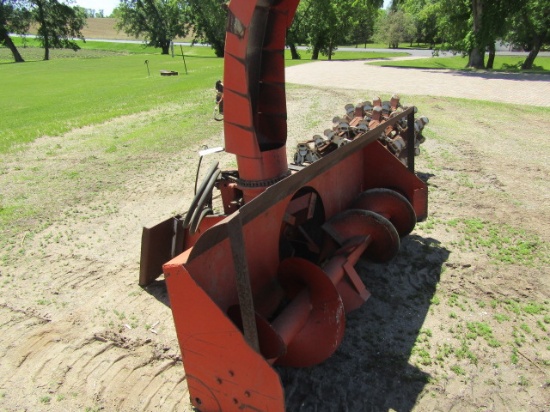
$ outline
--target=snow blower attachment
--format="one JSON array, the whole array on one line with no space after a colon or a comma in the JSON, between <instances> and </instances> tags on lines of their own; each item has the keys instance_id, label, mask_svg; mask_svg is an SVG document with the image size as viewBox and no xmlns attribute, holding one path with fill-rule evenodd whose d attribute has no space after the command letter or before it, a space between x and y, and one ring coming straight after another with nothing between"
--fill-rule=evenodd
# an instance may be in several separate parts
<instances>
[{"instance_id":1,"label":"snow blower attachment","mask_svg":"<svg viewBox=\"0 0 550 412\"><path fill-rule=\"evenodd\" d=\"M345 314L358 308L369 298L369 292L353 266L360 258L383 263L398 253L400 238L411 232L417 221L427 217L427 186L415 176L408 157L407 168L379 139L385 130L400 123L402 137L408 144L406 152L414 158L414 107L404 109L381 124L356 134L350 141L308 165L288 164L286 152L286 105L284 71L285 34L292 21L299 0L232 0L229 4L224 73L224 127L226 152L236 155L238 170L220 171L216 163L211 166L185 217L177 216L143 231L140 284L147 285L164 272L192 403L198 411L285 411L284 391L274 365L305 367L323 362L336 351L344 336L346 319ZM212 206L212 190L220 190L224 213L214 214Z\"/></svg>"}]
</instances>

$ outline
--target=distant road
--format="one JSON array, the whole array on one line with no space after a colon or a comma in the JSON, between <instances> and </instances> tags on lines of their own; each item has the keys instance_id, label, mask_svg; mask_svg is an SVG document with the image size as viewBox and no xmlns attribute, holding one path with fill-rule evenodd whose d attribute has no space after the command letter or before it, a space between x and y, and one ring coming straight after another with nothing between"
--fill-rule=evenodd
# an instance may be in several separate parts
<instances>
[{"instance_id":1,"label":"distant road","mask_svg":"<svg viewBox=\"0 0 550 412\"><path fill-rule=\"evenodd\" d=\"M432 57L433 50L425 49L407 49L409 48L393 49L367 48L356 47L339 47L336 51L361 52L369 52L408 53L412 56L417 56L421 58L426 57ZM93 41L117 43L135 43L140 44L144 42L140 40L127 40L123 39L119 40L113 39L86 39L86 41ZM528 56L528 52L517 52L505 50L498 50L496 55L524 56ZM189 42L174 42L174 45L179 45L190 46L193 44ZM550 52L539 52L538 56L550 57ZM440 53L440 57L452 57L453 53ZM199 43L195 43L194 46L199 46L203 47L210 46L207 44ZM298 46L298 49L302 50L306 50L307 46Z\"/></svg>"},{"instance_id":2,"label":"distant road","mask_svg":"<svg viewBox=\"0 0 550 412\"><path fill-rule=\"evenodd\" d=\"M393 49L370 48L356 47L339 47L336 51L361 52L369 52L408 53L412 56L423 58L432 57L433 51L428 49L411 49L407 48ZM91 41L115 43L143 44L144 40L124 39L111 39L91 38L87 38L86 41ZM496 55L523 56L527 56L529 52L518 52L506 50L498 50ZM174 45L194 46L205 47L209 46L209 44L184 42L174 42ZM445 52L446 53L440 53L440 57L452 57L454 54ZM538 56L550 57L550 52L539 52ZM306 50L307 46L298 46L298 49L302 50ZM16 34L9 34L13 37L23 37ZM25 37L34 38L34 35L25 35Z\"/></svg>"}]
</instances>

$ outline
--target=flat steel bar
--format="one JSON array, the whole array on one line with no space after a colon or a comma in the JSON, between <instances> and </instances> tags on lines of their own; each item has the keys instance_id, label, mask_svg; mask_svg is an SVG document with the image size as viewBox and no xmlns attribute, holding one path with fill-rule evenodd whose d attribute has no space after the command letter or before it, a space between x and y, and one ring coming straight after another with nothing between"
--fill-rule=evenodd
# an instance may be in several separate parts
<instances>
[{"instance_id":1,"label":"flat steel bar","mask_svg":"<svg viewBox=\"0 0 550 412\"><path fill-rule=\"evenodd\" d=\"M259 342L257 328L255 318L255 312L249 272L245 251L244 239L242 231L242 225L240 213L236 212L227 223L228 236L230 241L233 259L236 272L236 283L243 328L243 333L246 341L255 351L259 353Z\"/></svg>"},{"instance_id":2,"label":"flat steel bar","mask_svg":"<svg viewBox=\"0 0 550 412\"><path fill-rule=\"evenodd\" d=\"M410 172L414 173L415 169L415 141L414 124L415 126L414 119L414 112L410 112L407 117L407 165Z\"/></svg>"}]
</instances>

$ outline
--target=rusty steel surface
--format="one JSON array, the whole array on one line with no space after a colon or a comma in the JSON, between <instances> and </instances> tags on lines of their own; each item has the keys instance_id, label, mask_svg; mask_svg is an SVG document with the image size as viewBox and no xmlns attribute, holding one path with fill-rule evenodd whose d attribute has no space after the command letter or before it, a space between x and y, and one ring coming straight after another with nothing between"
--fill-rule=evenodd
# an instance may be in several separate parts
<instances>
[{"instance_id":1,"label":"rusty steel surface","mask_svg":"<svg viewBox=\"0 0 550 412\"><path fill-rule=\"evenodd\" d=\"M216 165L211 166L185 217L166 221L143 231L141 285L155 278L156 266L165 258L163 269L192 404L199 411L285 411L285 397L279 376L273 366L308 367L324 361L337 350L345 334L346 314L361 307L371 295L354 267L359 260L388 261L398 252L401 236L408 234L417 222L427 217L427 186L415 175L410 150L415 150L415 107L401 108L397 95L386 105L378 98L371 103L369 125L365 125L365 105L346 105L347 120L338 122L330 137L334 148L329 148L306 167L289 167L286 158L287 137L284 68L285 33L291 23L299 0L232 0L229 4L224 73L224 128L226 151L236 156L238 170L220 171ZM398 127L401 139L407 139L408 160L404 162L381 136L389 136ZM215 214L211 205L213 189L220 190L223 201L223 213Z\"/></svg>"},{"instance_id":2,"label":"rusty steel surface","mask_svg":"<svg viewBox=\"0 0 550 412\"><path fill-rule=\"evenodd\" d=\"M389 220L396 229L400 237L408 235L414 228L417 222L416 213L407 199L402 195L394 190L383 188L375 188L361 193L353 202L351 206L353 208L368 210L378 213Z\"/></svg>"},{"instance_id":3,"label":"rusty steel surface","mask_svg":"<svg viewBox=\"0 0 550 412\"><path fill-rule=\"evenodd\" d=\"M150 227L144 227L142 233L140 266L139 285L144 286L149 284L161 275L161 268L164 263L178 254L183 247L183 225L179 216L176 216Z\"/></svg>"}]
</instances>

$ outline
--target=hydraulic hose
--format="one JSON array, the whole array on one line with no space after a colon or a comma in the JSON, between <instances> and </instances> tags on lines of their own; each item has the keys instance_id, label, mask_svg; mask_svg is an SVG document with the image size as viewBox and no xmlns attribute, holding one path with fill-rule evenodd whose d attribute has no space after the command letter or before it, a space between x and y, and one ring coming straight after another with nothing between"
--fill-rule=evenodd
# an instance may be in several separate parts
<instances>
[{"instance_id":1,"label":"hydraulic hose","mask_svg":"<svg viewBox=\"0 0 550 412\"><path fill-rule=\"evenodd\" d=\"M212 176L218 172L217 175L219 175L220 171L218 168L219 162L215 161L209 168L205 177L197 191L192 201L185 218L183 225L184 229L188 228L192 217L202 196L208 184L211 180Z\"/></svg>"},{"instance_id":2,"label":"hydraulic hose","mask_svg":"<svg viewBox=\"0 0 550 412\"><path fill-rule=\"evenodd\" d=\"M205 180L206 184L199 199L196 204L190 220L191 233L193 234L198 226L201 220L204 216L203 211L203 207L205 203L211 194L214 185L221 172L219 169L215 169L207 181ZM189 215L189 213L186 217L186 221Z\"/></svg>"}]
</instances>

